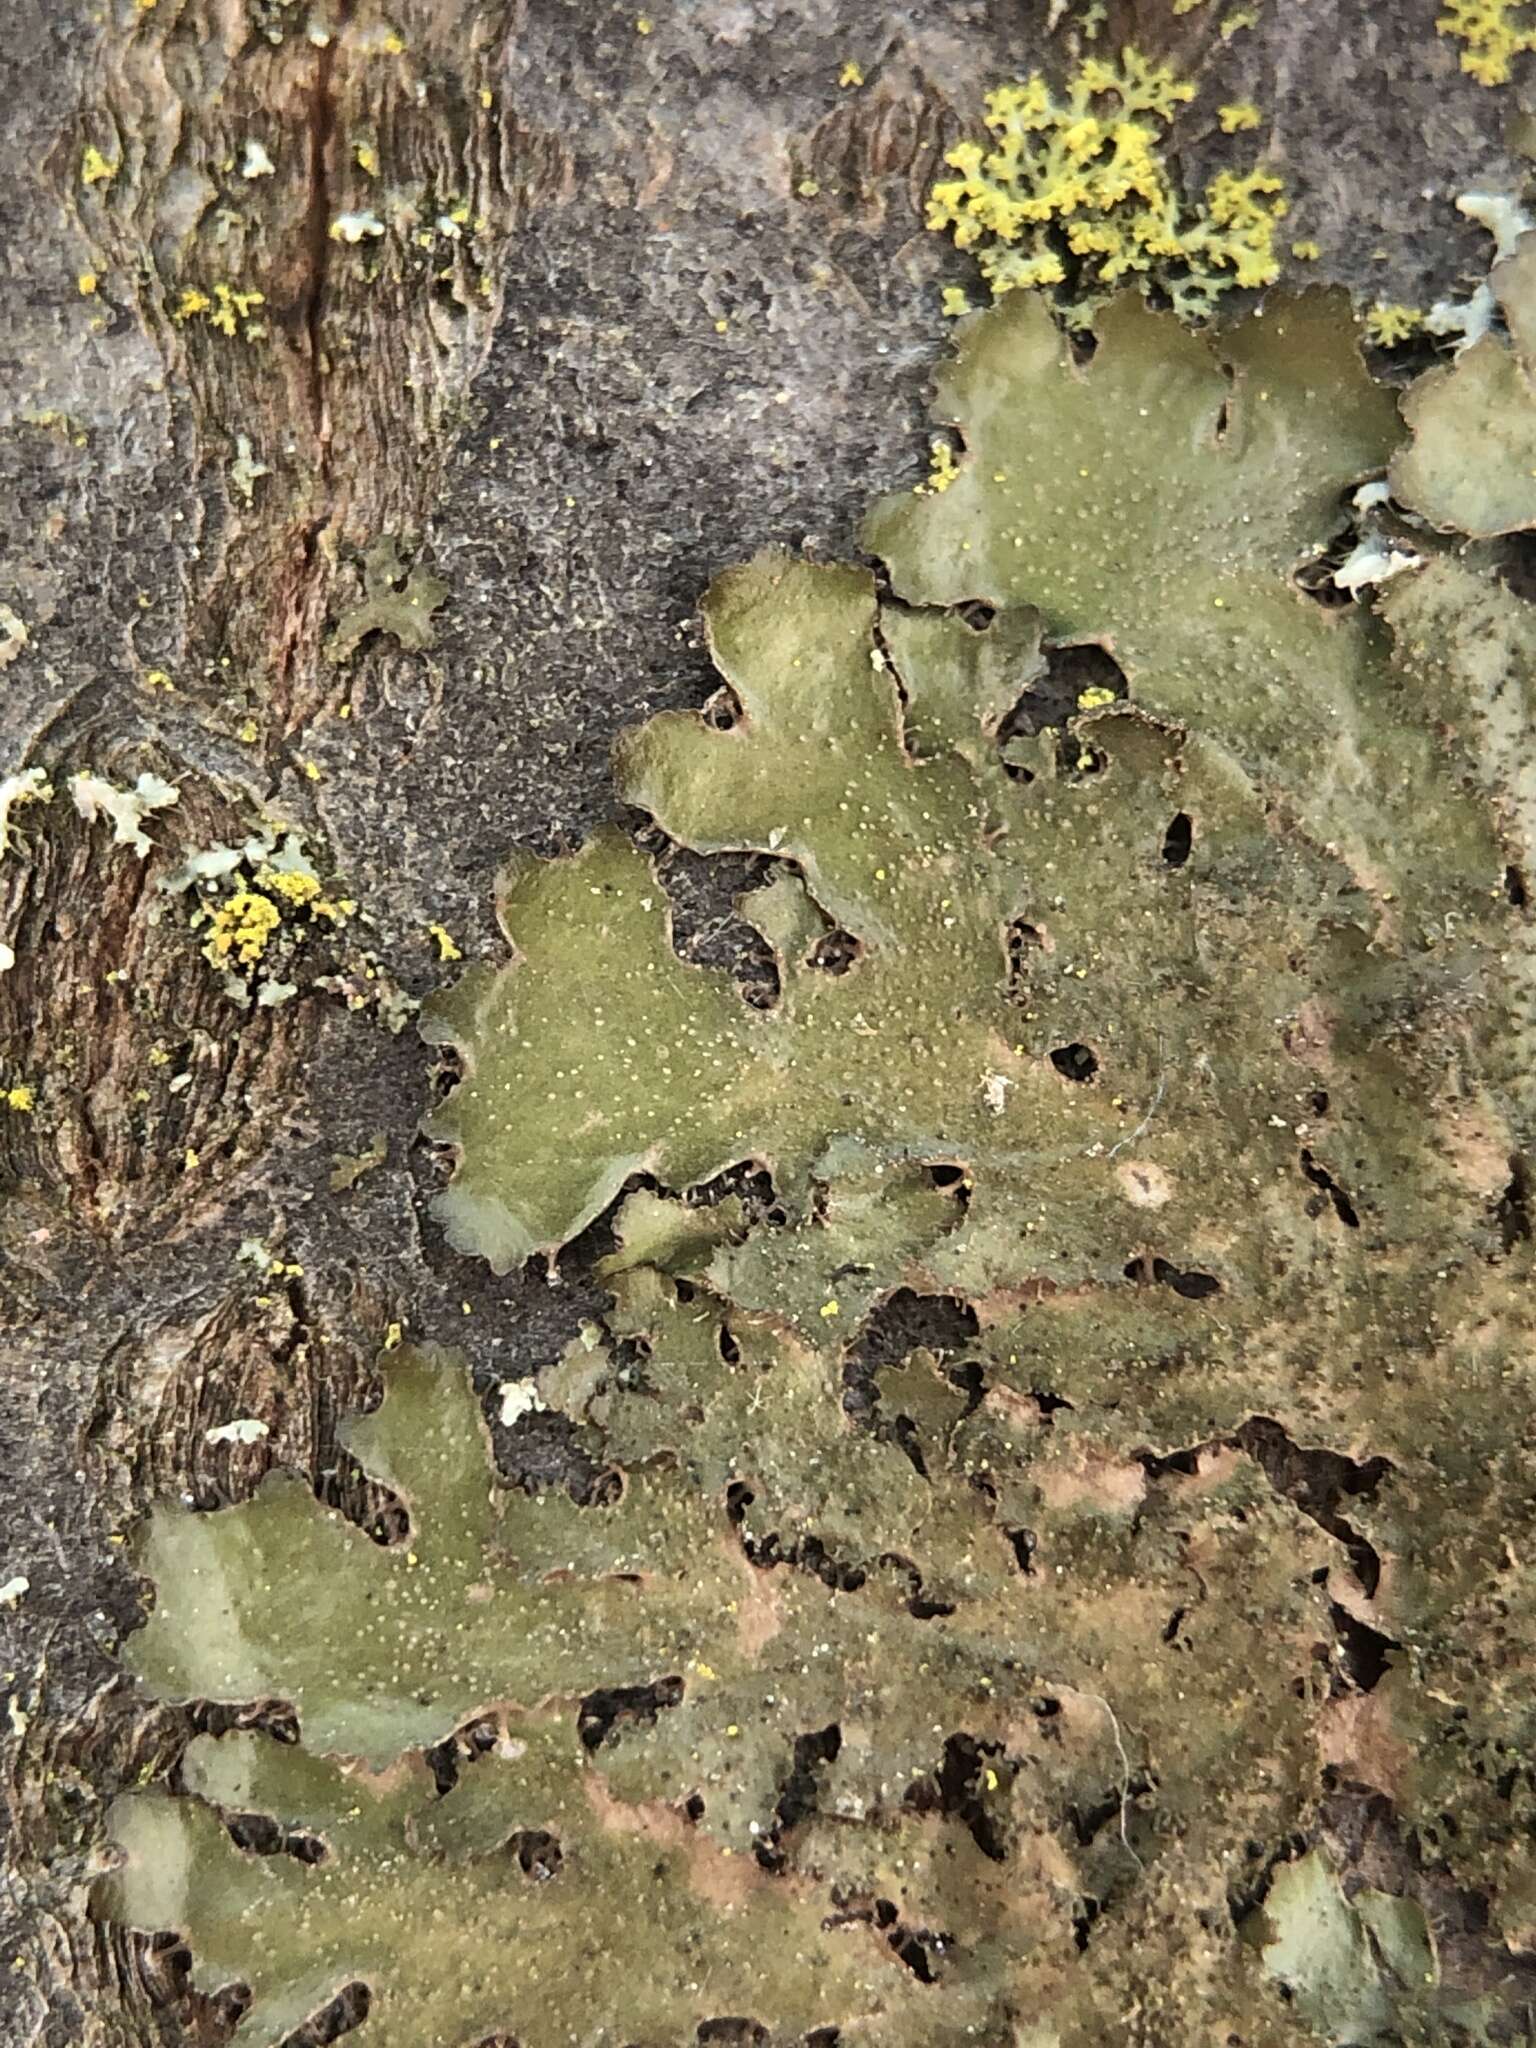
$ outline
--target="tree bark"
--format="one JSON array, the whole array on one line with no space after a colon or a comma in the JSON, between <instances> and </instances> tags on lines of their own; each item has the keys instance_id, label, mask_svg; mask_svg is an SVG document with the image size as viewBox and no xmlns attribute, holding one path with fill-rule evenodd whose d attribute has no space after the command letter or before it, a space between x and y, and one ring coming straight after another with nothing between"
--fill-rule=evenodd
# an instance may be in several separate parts
<instances>
[{"instance_id":1,"label":"tree bark","mask_svg":"<svg viewBox=\"0 0 1536 2048\"><path fill-rule=\"evenodd\" d=\"M27 631L3 678L1 773L44 767L56 799L17 811L0 866L0 1083L34 1088L35 1109L1 1116L3 1578L29 1582L7 1612L9 1913L0 2003L7 2041L86 2044L222 2039L227 2018L179 1991L178 1956L94 1927L86 1906L111 1793L173 1756L193 1717L149 1702L116 1674L113 1648L144 1608L123 1539L149 1498L173 1490L205 1506L245 1496L274 1462L306 1471L331 1498L367 1505L334 1436L391 1325L467 1348L483 1391L557 1355L593 1302L581 1284L490 1273L447 1249L425 1212L445 1165L417 1134L433 1065L402 1013L451 974L436 926L467 956L497 958L492 878L512 848L570 846L613 809L606 756L623 725L713 688L693 608L711 575L769 541L846 554L868 497L923 470L922 400L943 339L937 288L966 267L922 222L923 191L991 84L1060 54L1061 8L953 0L913 10L858 0L710 0L652 11L545 0L204 0L19 0L7 41L15 92L3 141L9 332L5 599ZM1173 21L1160 0L1125 0L1106 30L1177 50L1207 81L1181 142L1191 184L1221 158L1214 106L1251 95L1264 107L1320 272L1371 298L1427 303L1485 253L1446 198L1474 183L1519 184L1499 131L1504 101L1459 76L1429 0L1308 0L1224 42L1211 9ZM280 814L359 911L287 1003L242 1009L223 991L183 897L160 886L194 850L240 841ZM363 558L385 539L449 587L428 649L375 634L338 660L327 637L364 594ZM89 770L124 788L146 771L177 785L142 858L68 803L65 777ZM729 952L728 888L679 861L680 939L700 959ZM522 1443L522 1471L570 1469L555 1434ZM209 1442L208 1430L239 1416L268 1423L258 1443Z\"/></svg>"}]
</instances>

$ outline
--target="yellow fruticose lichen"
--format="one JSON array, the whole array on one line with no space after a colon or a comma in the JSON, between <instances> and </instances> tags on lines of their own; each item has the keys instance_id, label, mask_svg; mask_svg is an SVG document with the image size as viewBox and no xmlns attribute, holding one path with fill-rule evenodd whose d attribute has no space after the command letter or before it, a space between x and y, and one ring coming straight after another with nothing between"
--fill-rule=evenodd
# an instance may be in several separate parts
<instances>
[{"instance_id":1,"label":"yellow fruticose lichen","mask_svg":"<svg viewBox=\"0 0 1536 2048\"><path fill-rule=\"evenodd\" d=\"M110 183L120 169L120 162L108 159L95 145L87 145L82 154L80 174L82 184Z\"/></svg>"},{"instance_id":2,"label":"yellow fruticose lichen","mask_svg":"<svg viewBox=\"0 0 1536 2048\"><path fill-rule=\"evenodd\" d=\"M856 60L847 59L841 65L838 77L838 84L840 89L861 87L865 82L865 76L861 66Z\"/></svg>"},{"instance_id":3,"label":"yellow fruticose lichen","mask_svg":"<svg viewBox=\"0 0 1536 2048\"><path fill-rule=\"evenodd\" d=\"M1424 313L1404 304L1376 302L1365 315L1365 326L1368 339L1377 346L1384 347L1394 346L1406 340L1424 325Z\"/></svg>"},{"instance_id":4,"label":"yellow fruticose lichen","mask_svg":"<svg viewBox=\"0 0 1536 2048\"><path fill-rule=\"evenodd\" d=\"M4 1099L7 1109L15 1113L24 1114L32 1113L36 1105L35 1091L30 1084L19 1083L7 1088Z\"/></svg>"},{"instance_id":5,"label":"yellow fruticose lichen","mask_svg":"<svg viewBox=\"0 0 1536 2048\"><path fill-rule=\"evenodd\" d=\"M994 297L1018 288L1048 289L1069 323L1081 324L1105 289L1130 280L1162 288L1185 317L1200 317L1230 286L1266 286L1280 274L1274 233L1289 209L1281 179L1260 166L1217 174L1199 202L1182 197L1161 152L1162 132L1196 87L1129 46L1114 64L1095 58L1084 59L1057 97L1040 73L987 95L985 120L993 145L966 141L949 153L945 161L959 176L936 183L929 197L927 225L951 233L958 248L974 250ZM1234 127L1257 123L1258 109L1228 107L1221 114L1241 116Z\"/></svg>"},{"instance_id":6,"label":"yellow fruticose lichen","mask_svg":"<svg viewBox=\"0 0 1536 2048\"><path fill-rule=\"evenodd\" d=\"M442 961L455 961L463 958L461 949L444 926L440 923L431 923L428 927L429 936L436 942L439 957Z\"/></svg>"},{"instance_id":7,"label":"yellow fruticose lichen","mask_svg":"<svg viewBox=\"0 0 1536 2048\"><path fill-rule=\"evenodd\" d=\"M1514 57L1536 49L1536 24L1524 13L1531 0L1445 0L1446 12L1437 18L1436 27L1440 34L1463 42L1459 68L1488 88L1509 82Z\"/></svg>"}]
</instances>

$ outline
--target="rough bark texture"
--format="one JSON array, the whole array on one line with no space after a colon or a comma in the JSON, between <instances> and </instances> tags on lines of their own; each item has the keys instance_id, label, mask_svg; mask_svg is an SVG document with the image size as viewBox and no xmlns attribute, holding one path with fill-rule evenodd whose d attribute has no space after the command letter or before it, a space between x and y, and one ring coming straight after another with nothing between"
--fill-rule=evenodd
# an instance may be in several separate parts
<instances>
[{"instance_id":1,"label":"rough bark texture","mask_svg":"<svg viewBox=\"0 0 1536 2048\"><path fill-rule=\"evenodd\" d=\"M278 0L20 0L7 40L14 94L1 147L8 279L5 593L30 637L4 675L1 767L167 776L182 788L143 862L60 802L0 866L0 931L17 962L0 980L0 1080L36 1079L37 1111L0 1119L5 1365L0 1380L1 1577L26 1576L28 1593L1 1617L11 1706L1 2027L7 2041L85 2044L218 2039L221 2016L173 1998L176 1961L103 1934L85 1914L104 1800L186 1737L186 1718L149 1705L114 1674L113 1646L142 1610L122 1533L152 1494L179 1489L206 1504L244 1495L274 1460L355 1496L334 1433L390 1323L467 1347L484 1388L555 1356L593 1299L580 1256L557 1287L451 1254L424 1213L443 1166L416 1134L433 1067L412 1029L391 1033L379 992L421 996L445 975L429 926L494 957L491 878L511 848L571 846L611 807L607 752L623 725L713 688L692 609L710 575L768 541L847 554L862 505L921 469L920 405L941 338L936 285L965 266L920 224L921 192L988 85L1041 58L1052 8L962 0L907 10L859 0L716 0L654 9L530 0L337 0L328 14ZM1201 108L1252 94L1265 108L1321 273L1375 297L1425 303L1481 264L1484 246L1447 200L1473 183L1518 184L1500 129L1514 99L1460 77L1429 0L1264 5L1258 27L1224 43L1199 12L1173 25L1213 81ZM190 849L244 837L274 807L305 828L313 858L360 906L325 979L280 1008L242 1010L225 996L164 877ZM325 658L326 633L360 597L363 553L388 535L450 586L427 652L374 635L345 662ZM417 196L422 236L409 261L331 236L331 222L375 203L368 153ZM709 958L731 945L719 879L693 874L684 941ZM1112 28L1169 43L1161 0L1124 0ZM222 284L265 301L224 328L193 307ZM1211 112L1184 123L1192 179L1221 147ZM271 1426L258 1445L208 1444L209 1427L245 1415ZM342 1188L332 1168L382 1135L384 1162ZM1351 1817L1342 1844L1379 1876L1369 1817ZM237 1254L253 1238L285 1268L265 1281ZM554 1431L521 1450L561 1467ZM81 181L88 147L117 172ZM252 139L273 169L243 175ZM846 57L868 83L839 92Z\"/></svg>"}]
</instances>

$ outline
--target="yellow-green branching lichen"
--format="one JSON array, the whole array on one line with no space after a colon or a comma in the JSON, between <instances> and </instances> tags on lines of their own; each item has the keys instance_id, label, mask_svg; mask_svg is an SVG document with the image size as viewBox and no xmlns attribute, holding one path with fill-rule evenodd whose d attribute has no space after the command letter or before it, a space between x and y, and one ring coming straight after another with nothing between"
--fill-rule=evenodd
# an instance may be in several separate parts
<instances>
[{"instance_id":1,"label":"yellow-green branching lichen","mask_svg":"<svg viewBox=\"0 0 1536 2048\"><path fill-rule=\"evenodd\" d=\"M236 436L236 458L229 466L230 482L248 508L253 502L255 485L262 478L271 475L271 466L255 456L249 435L242 433Z\"/></svg>"},{"instance_id":2,"label":"yellow-green branching lichen","mask_svg":"<svg viewBox=\"0 0 1536 2048\"><path fill-rule=\"evenodd\" d=\"M1531 0L1445 0L1446 11L1435 22L1439 33L1463 43L1459 67L1486 87L1508 83L1515 57L1536 49L1536 24L1527 11Z\"/></svg>"},{"instance_id":3,"label":"yellow-green branching lichen","mask_svg":"<svg viewBox=\"0 0 1536 2048\"><path fill-rule=\"evenodd\" d=\"M213 283L210 290L195 286L183 287L172 310L172 318L178 325L197 320L232 338L239 334L248 341L258 340L266 332L264 323L250 319L254 310L265 303L264 294L257 289L241 290L225 281Z\"/></svg>"},{"instance_id":4,"label":"yellow-green branching lichen","mask_svg":"<svg viewBox=\"0 0 1536 2048\"><path fill-rule=\"evenodd\" d=\"M0 602L0 670L6 667L28 647L31 635L27 623L15 609Z\"/></svg>"},{"instance_id":5,"label":"yellow-green branching lichen","mask_svg":"<svg viewBox=\"0 0 1536 2048\"><path fill-rule=\"evenodd\" d=\"M950 152L945 163L960 175L934 184L926 223L973 252L995 297L1019 288L1046 290L1070 322L1081 324L1110 287L1123 280L1160 287L1185 317L1201 317L1232 286L1263 286L1279 276L1275 231L1289 209L1281 179L1261 166L1218 173L1199 202L1183 197L1162 152L1163 134L1180 105L1194 98L1195 86L1129 47L1115 64L1090 57L1078 66L1059 97L1040 74L988 94L985 121L992 145L968 140ZM1258 109L1238 104L1221 110L1229 132L1257 124Z\"/></svg>"},{"instance_id":6,"label":"yellow-green branching lichen","mask_svg":"<svg viewBox=\"0 0 1536 2048\"><path fill-rule=\"evenodd\" d=\"M1387 303L1378 301L1366 313L1365 326L1368 339L1376 346L1386 348L1397 346L1411 338L1424 327L1424 314L1403 303Z\"/></svg>"},{"instance_id":7,"label":"yellow-green branching lichen","mask_svg":"<svg viewBox=\"0 0 1536 2048\"><path fill-rule=\"evenodd\" d=\"M109 184L116 176L121 166L119 160L107 158L101 150L94 145L87 145L82 154L80 170L81 182L86 185Z\"/></svg>"}]
</instances>

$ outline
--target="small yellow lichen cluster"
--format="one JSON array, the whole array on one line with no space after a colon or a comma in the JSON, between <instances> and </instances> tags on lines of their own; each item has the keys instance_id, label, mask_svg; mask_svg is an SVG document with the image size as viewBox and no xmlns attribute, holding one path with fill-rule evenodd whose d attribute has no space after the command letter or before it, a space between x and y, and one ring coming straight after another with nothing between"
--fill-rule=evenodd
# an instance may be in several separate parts
<instances>
[{"instance_id":1,"label":"small yellow lichen cluster","mask_svg":"<svg viewBox=\"0 0 1536 2048\"><path fill-rule=\"evenodd\" d=\"M357 906L351 899L324 897L318 877L301 869L278 869L263 865L251 881L238 883L214 910L203 954L213 966L252 968L263 960L270 941L283 925L286 911L305 910L310 919L340 923L351 917Z\"/></svg>"},{"instance_id":2,"label":"small yellow lichen cluster","mask_svg":"<svg viewBox=\"0 0 1536 2048\"><path fill-rule=\"evenodd\" d=\"M227 964L232 958L244 966L254 965L261 957L271 936L281 923L281 912L271 899L259 891L242 887L232 892L214 913L211 933L205 947L205 956L215 964Z\"/></svg>"},{"instance_id":3,"label":"small yellow lichen cluster","mask_svg":"<svg viewBox=\"0 0 1536 2048\"><path fill-rule=\"evenodd\" d=\"M1488 88L1508 82L1514 57L1536 49L1536 24L1523 14L1530 0L1445 0L1446 12L1435 21L1439 34L1455 38L1466 44L1460 56L1460 68Z\"/></svg>"},{"instance_id":4,"label":"small yellow lichen cluster","mask_svg":"<svg viewBox=\"0 0 1536 2048\"><path fill-rule=\"evenodd\" d=\"M928 477L913 487L918 495L937 494L947 490L961 473L953 445L946 439L934 439L930 445L930 469Z\"/></svg>"},{"instance_id":5,"label":"small yellow lichen cluster","mask_svg":"<svg viewBox=\"0 0 1536 2048\"><path fill-rule=\"evenodd\" d=\"M213 284L211 294L197 287L183 288L171 315L179 325L199 318L218 331L232 338L239 332L248 341L258 340L266 331L264 323L251 320L250 316L255 308L265 303L264 295L258 290L239 291L225 281Z\"/></svg>"},{"instance_id":6,"label":"small yellow lichen cluster","mask_svg":"<svg viewBox=\"0 0 1536 2048\"><path fill-rule=\"evenodd\" d=\"M963 143L945 159L960 176L937 183L930 194L927 225L952 234L958 248L973 249L994 297L1016 288L1046 288L1070 323L1082 324L1105 288L1130 279L1161 288L1185 317L1201 317L1230 286L1266 286L1280 273L1274 233L1289 209L1281 179L1260 166L1217 174L1198 203L1181 198L1160 150L1162 131L1196 87L1128 47L1116 66L1090 57L1077 68L1058 99L1040 74L988 94L985 120L994 144ZM1228 132L1257 123L1258 110L1243 104L1221 110ZM945 310L964 310L951 293Z\"/></svg>"},{"instance_id":7,"label":"small yellow lichen cluster","mask_svg":"<svg viewBox=\"0 0 1536 2048\"><path fill-rule=\"evenodd\" d=\"M1376 302L1365 315L1366 334L1370 342L1383 348L1396 346L1409 338L1423 327L1425 315L1421 312L1404 304Z\"/></svg>"}]
</instances>

